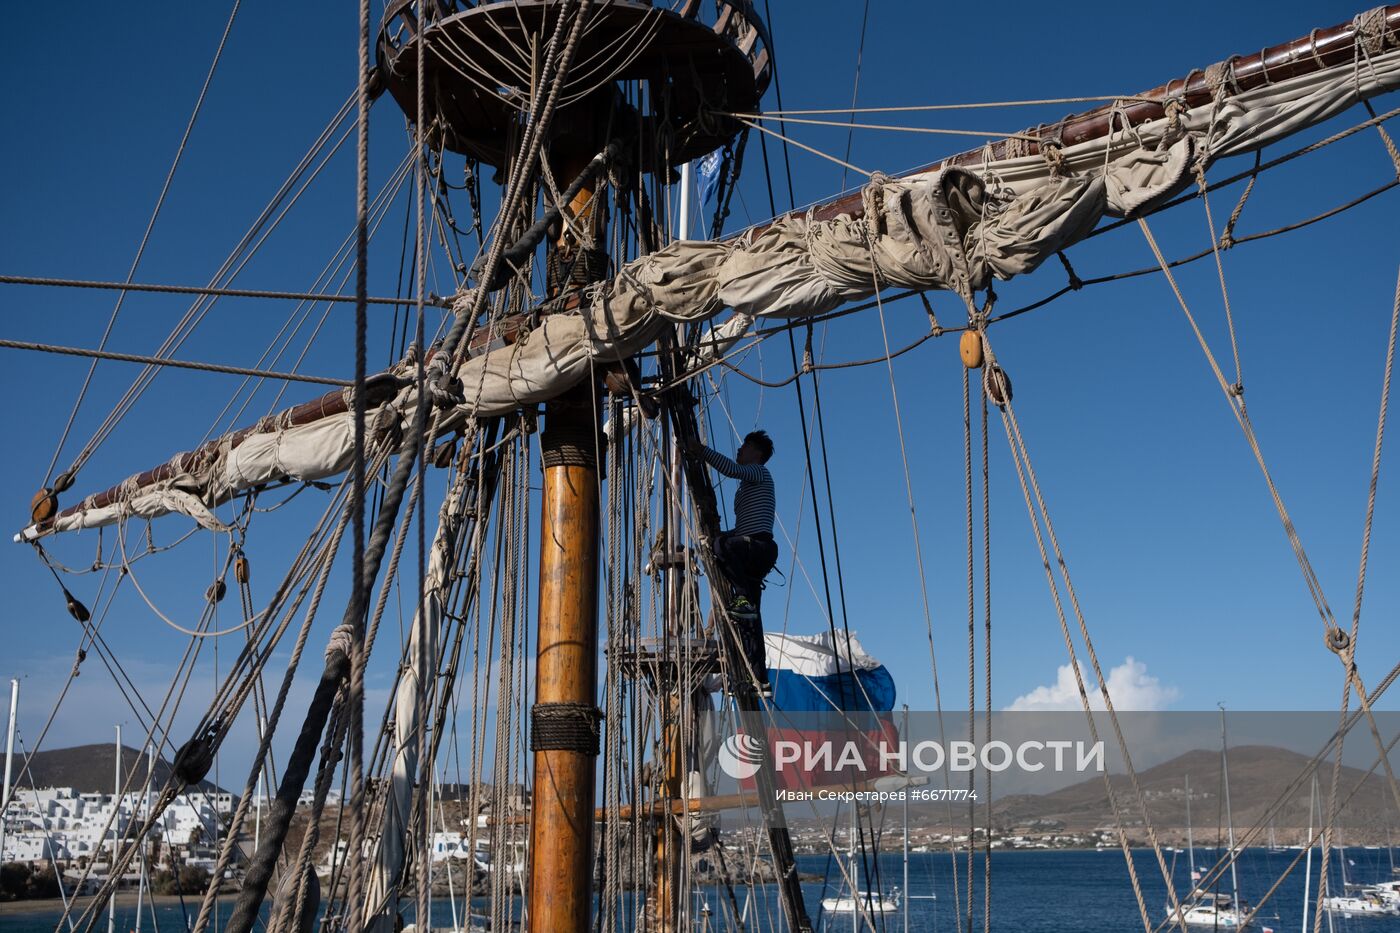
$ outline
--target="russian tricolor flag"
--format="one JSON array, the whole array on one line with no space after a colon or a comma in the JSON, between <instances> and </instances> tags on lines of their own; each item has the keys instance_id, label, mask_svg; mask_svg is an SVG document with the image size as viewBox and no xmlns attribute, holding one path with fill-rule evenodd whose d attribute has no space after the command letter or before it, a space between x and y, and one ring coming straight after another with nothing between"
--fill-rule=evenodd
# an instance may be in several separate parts
<instances>
[{"instance_id":1,"label":"russian tricolor flag","mask_svg":"<svg viewBox=\"0 0 1400 933\"><path fill-rule=\"evenodd\" d=\"M773 725L768 728L770 751L776 764L775 787L790 790L868 782L892 770L884 766L881 748L896 746L900 737L891 716L896 694L894 682L886 668L863 649L855 637L839 633L835 641L829 633L795 635L764 633L769 682L772 688ZM783 764L782 753L800 747L805 755L818 753L825 747L836 749L828 761L805 761ZM852 764L851 755L859 756L860 764Z\"/></svg>"},{"instance_id":2,"label":"russian tricolor flag","mask_svg":"<svg viewBox=\"0 0 1400 933\"><path fill-rule=\"evenodd\" d=\"M773 691L773 705L784 712L887 712L893 709L896 691L893 680L885 667L865 651L855 637L838 633L836 643L829 632L810 635L794 635L764 633L769 681Z\"/></svg>"}]
</instances>

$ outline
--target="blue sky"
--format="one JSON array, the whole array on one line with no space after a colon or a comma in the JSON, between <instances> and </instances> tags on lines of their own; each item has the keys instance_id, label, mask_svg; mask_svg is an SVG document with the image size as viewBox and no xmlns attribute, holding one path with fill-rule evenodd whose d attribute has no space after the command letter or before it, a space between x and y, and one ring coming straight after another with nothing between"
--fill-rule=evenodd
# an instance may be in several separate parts
<instances>
[{"instance_id":1,"label":"blue sky","mask_svg":"<svg viewBox=\"0 0 1400 933\"><path fill-rule=\"evenodd\" d=\"M1148 276L1084 290L992 330L997 353L1015 381L1016 407L1102 661L1128 696L1174 708L1326 709L1336 705L1342 682L1261 477L1165 281ZM228 14L219 4L164 4L139 16L102 4L62 18L33 5L12 10L0 47L4 75L0 271L113 280L125 275ZM1390 307L1399 257L1392 191L1334 220L1226 254L1249 407L1278 484L1338 617L1350 619ZM1175 4L1170 14L1126 4L1017 5L997 8L872 2L860 81L862 107L1130 94L1215 61L1349 19L1357 10L1339 3ZM245 5L136 280L203 283L354 85L355 25L350 8ZM932 705L928 647L888 373L883 365L823 374L822 397L850 623L916 709ZM966 638L960 365L954 339L934 340L894 362L944 695L965 698ZM1000 427L992 424L995 704L1001 708L1043 687L1054 697L1066 655ZM0 677L24 677L21 732L35 737L71 664L78 633L51 579L26 547L1 548ZM4 350L6 456L0 464L8 528L22 526L87 369L87 361ZM73 494L101 488L200 442L239 381L232 377L166 372L86 467ZM862 12L859 3L774 3L772 20L786 108L840 107L850 102ZM1373 131L1262 177L1239 224L1245 234L1307 217L1384 183L1394 170ZM246 287L304 289L353 222L353 151L342 149L237 281ZM1383 464L1361 634L1360 672L1372 684L1400 657L1397 500L1390 464ZM4 337L94 347L115 301L112 293L2 286ZM806 480L793 389L763 390L731 375L723 394L739 433L761 424L776 438L781 521L795 533ZM287 304L224 299L182 348L180 358L250 365L288 315ZM103 629L142 687L157 697L184 642L128 591ZM174 618L197 609L222 544L196 540L141 572L155 603ZM800 570L764 598L770 626L806 633L825 629L811 512L800 520ZM105 741L124 713L106 672L91 657L48 744ZM892 174L965 147L949 137L858 131L850 146L852 163ZM1059 106L870 116L867 121L1012 132L1081 108ZM163 296L131 295L109 345L126 352L151 353L189 303ZM1069 252L1084 278L1152 264L1141 234L1132 225ZM882 348L878 316L868 311L817 330L818 353L829 363L877 355ZM253 542L254 575L269 582L302 537L312 509L299 505L272 519ZM1230 357L1215 268L1205 261L1181 271L1179 279L1218 356ZM352 372L352 311L333 309L302 368L344 378ZM127 364L102 363L63 458L81 446L137 371ZM1209 242L1199 202L1151 220L1168 256L1191 254ZM380 183L406 150L402 116L386 97L374 111L373 174ZM843 169L795 149L790 154L797 203L814 201L840 188ZM372 253L372 294L395 292L404 203L392 209ZM769 216L762 159L754 139L731 227ZM1065 274L1056 263L999 288L1001 309L1014 308L1060 288ZM920 303L886 304L891 346L903 346L928 326ZM740 364L770 379L791 374L786 341L771 341ZM791 132L808 145L843 154L846 131L804 126ZM91 563L97 539L90 533L53 545L70 567ZM779 210L789 206L780 147L768 147ZM959 324L959 304L947 294L931 298L944 321ZM387 347L391 311L374 313L374 346ZM1213 198L1218 223L1239 197L1236 185ZM185 533L187 522L157 523L158 544ZM446 268L436 266L433 290L452 290ZM298 385L281 402L303 401L318 390ZM1352 112L1306 140L1365 118ZM88 599L97 579L87 575L72 588ZM1215 167L1215 178L1246 168L1240 160ZM248 411L263 414L273 399L263 392ZM225 666L237 644L220 646Z\"/></svg>"}]
</instances>

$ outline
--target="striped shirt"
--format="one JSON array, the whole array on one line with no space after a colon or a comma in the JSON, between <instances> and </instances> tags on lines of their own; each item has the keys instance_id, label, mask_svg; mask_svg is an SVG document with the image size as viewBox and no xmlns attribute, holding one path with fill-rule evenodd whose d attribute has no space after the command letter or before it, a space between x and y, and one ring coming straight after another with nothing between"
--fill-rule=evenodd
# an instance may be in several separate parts
<instances>
[{"instance_id":1,"label":"striped shirt","mask_svg":"<svg viewBox=\"0 0 1400 933\"><path fill-rule=\"evenodd\" d=\"M734 496L734 524L733 533L742 535L763 534L771 535L774 526L776 504L773 480L765 465L757 464L739 464L722 454L708 447L703 447L703 456L707 463L724 476L741 480Z\"/></svg>"}]
</instances>

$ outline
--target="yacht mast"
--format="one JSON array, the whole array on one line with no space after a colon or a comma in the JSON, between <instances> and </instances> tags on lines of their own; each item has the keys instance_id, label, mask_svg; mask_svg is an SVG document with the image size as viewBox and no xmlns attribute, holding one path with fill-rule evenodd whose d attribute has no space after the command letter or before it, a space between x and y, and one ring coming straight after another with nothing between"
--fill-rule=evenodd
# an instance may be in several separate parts
<instances>
[{"instance_id":1,"label":"yacht mast","mask_svg":"<svg viewBox=\"0 0 1400 933\"><path fill-rule=\"evenodd\" d=\"M15 742L19 685L18 679L12 679L8 722L4 774L4 783L0 787L0 861L3 861L4 840L6 835L8 806L10 798L10 788L12 773L13 750Z\"/></svg>"},{"instance_id":2,"label":"yacht mast","mask_svg":"<svg viewBox=\"0 0 1400 933\"><path fill-rule=\"evenodd\" d=\"M122 755L121 726L115 725L114 784L113 805L115 812L112 821L113 843L109 861L109 874L116 870L117 858L117 851L120 841L120 813L122 784L121 777L121 759ZM110 900L110 907L108 921L108 933L116 933L116 903L115 886L118 879L113 879L113 894Z\"/></svg>"},{"instance_id":3,"label":"yacht mast","mask_svg":"<svg viewBox=\"0 0 1400 933\"><path fill-rule=\"evenodd\" d=\"M1220 703L1221 732L1222 740L1222 763L1223 787L1226 821L1233 904L1235 910L1239 912L1239 900L1237 874L1237 863L1230 802L1225 710L1223 703Z\"/></svg>"},{"instance_id":4,"label":"yacht mast","mask_svg":"<svg viewBox=\"0 0 1400 933\"><path fill-rule=\"evenodd\" d=\"M1185 778L1186 812L1188 855L1188 863L1191 876L1192 888L1193 892L1196 885L1196 869L1194 859L1194 847L1192 835L1191 804L1191 794L1188 774Z\"/></svg>"},{"instance_id":5,"label":"yacht mast","mask_svg":"<svg viewBox=\"0 0 1400 933\"><path fill-rule=\"evenodd\" d=\"M1302 922L1301 933L1308 933L1308 906L1311 878L1313 819L1317 788L1317 780L1315 774L1311 783L1310 799L1308 810L1308 828L1304 843L1307 848L1305 863L1305 876L1303 896Z\"/></svg>"}]
</instances>

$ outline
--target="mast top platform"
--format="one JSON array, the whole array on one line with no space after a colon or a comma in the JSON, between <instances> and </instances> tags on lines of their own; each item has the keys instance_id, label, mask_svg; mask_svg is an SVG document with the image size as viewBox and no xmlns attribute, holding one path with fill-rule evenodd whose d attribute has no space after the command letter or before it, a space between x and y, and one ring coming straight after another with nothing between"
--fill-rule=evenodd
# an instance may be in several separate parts
<instances>
[{"instance_id":1,"label":"mast top platform","mask_svg":"<svg viewBox=\"0 0 1400 933\"><path fill-rule=\"evenodd\" d=\"M773 74L768 33L749 0L686 0L673 10L634 0L594 0L552 124L554 138L577 139L584 148L601 148L603 128L615 123L614 135L641 135L642 170L654 172L696 158L728 142L741 126L716 112L749 112L756 108ZM377 42L379 79L411 120L415 114L418 35L423 31L428 119L437 123L446 148L499 168L506 163L530 102L539 60L564 5L558 0L501 0L472 4L467 0L391 0ZM640 92L627 102L617 83L636 81L645 87L644 113L638 114ZM701 5L714 8L710 18L701 19Z\"/></svg>"}]
</instances>

